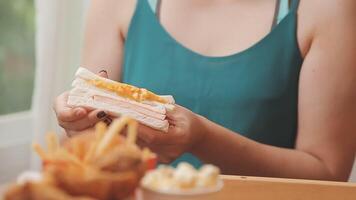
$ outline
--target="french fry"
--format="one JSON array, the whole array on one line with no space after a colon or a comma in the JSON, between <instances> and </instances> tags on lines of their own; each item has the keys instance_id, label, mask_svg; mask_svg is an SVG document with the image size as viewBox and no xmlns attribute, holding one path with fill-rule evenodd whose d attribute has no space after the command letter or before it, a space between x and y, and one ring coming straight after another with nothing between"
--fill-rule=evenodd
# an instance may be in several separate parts
<instances>
[{"instance_id":1,"label":"french fry","mask_svg":"<svg viewBox=\"0 0 356 200\"><path fill-rule=\"evenodd\" d=\"M143 160L147 160L147 159L151 158L152 154L152 152L146 147L145 147L142 152L142 158Z\"/></svg>"},{"instance_id":2,"label":"french fry","mask_svg":"<svg viewBox=\"0 0 356 200\"><path fill-rule=\"evenodd\" d=\"M80 141L76 138L74 138L72 142L73 142L73 145L71 145L72 154L76 156L78 158L80 158L81 154L81 145Z\"/></svg>"},{"instance_id":3,"label":"french fry","mask_svg":"<svg viewBox=\"0 0 356 200\"><path fill-rule=\"evenodd\" d=\"M56 156L58 160L66 160L72 163L83 167L84 165L75 155L70 153L66 150L62 148L60 149L56 152Z\"/></svg>"},{"instance_id":4,"label":"french fry","mask_svg":"<svg viewBox=\"0 0 356 200\"><path fill-rule=\"evenodd\" d=\"M94 160L95 156L95 153L99 143L99 141L95 141L97 142L93 142L90 147L88 153L87 153L85 158L84 159L84 163L90 163Z\"/></svg>"},{"instance_id":5,"label":"french fry","mask_svg":"<svg viewBox=\"0 0 356 200\"><path fill-rule=\"evenodd\" d=\"M87 163L91 162L92 159L96 149L97 147L98 142L97 144L97 142L93 142L90 147L88 153L86 153L86 154L83 161L85 162L83 163Z\"/></svg>"},{"instance_id":6,"label":"french fry","mask_svg":"<svg viewBox=\"0 0 356 200\"><path fill-rule=\"evenodd\" d=\"M128 130L127 141L126 139L127 144L134 144L136 143L137 131L138 123L135 121L131 120L128 124Z\"/></svg>"},{"instance_id":7,"label":"french fry","mask_svg":"<svg viewBox=\"0 0 356 200\"><path fill-rule=\"evenodd\" d=\"M95 126L95 132L96 140L98 140L98 141L102 139L107 130L107 127L105 123L100 121L101 122L98 122Z\"/></svg>"},{"instance_id":8,"label":"french fry","mask_svg":"<svg viewBox=\"0 0 356 200\"><path fill-rule=\"evenodd\" d=\"M132 120L133 119L131 119L127 117L122 117L118 120L113 121L113 122L104 136L101 141L100 141L94 154L95 157L99 156L105 152L107 149L109 145L110 147L111 142L115 136L117 134L123 129L126 124Z\"/></svg>"},{"instance_id":9,"label":"french fry","mask_svg":"<svg viewBox=\"0 0 356 200\"><path fill-rule=\"evenodd\" d=\"M85 155L84 158L84 163L89 163L92 159L93 157L99 142L100 142L107 130L107 127L105 123L103 122L98 122L95 127L95 138L96 140L91 143L89 150Z\"/></svg>"},{"instance_id":10,"label":"french fry","mask_svg":"<svg viewBox=\"0 0 356 200\"><path fill-rule=\"evenodd\" d=\"M119 146L117 147L116 147L110 151L107 155L108 156L102 157L98 157L95 161L94 165L99 168L101 168L115 162L117 158L116 158L118 153L116 152L118 152L123 148Z\"/></svg>"},{"instance_id":11,"label":"french fry","mask_svg":"<svg viewBox=\"0 0 356 200\"><path fill-rule=\"evenodd\" d=\"M49 154L53 154L58 148L59 144L58 143L58 139L56 134L52 132L46 135L46 140L48 152Z\"/></svg>"},{"instance_id":12,"label":"french fry","mask_svg":"<svg viewBox=\"0 0 356 200\"><path fill-rule=\"evenodd\" d=\"M37 154L39 155L42 160L45 160L49 157L48 156L44 149L37 143L33 143L32 146L32 147Z\"/></svg>"}]
</instances>

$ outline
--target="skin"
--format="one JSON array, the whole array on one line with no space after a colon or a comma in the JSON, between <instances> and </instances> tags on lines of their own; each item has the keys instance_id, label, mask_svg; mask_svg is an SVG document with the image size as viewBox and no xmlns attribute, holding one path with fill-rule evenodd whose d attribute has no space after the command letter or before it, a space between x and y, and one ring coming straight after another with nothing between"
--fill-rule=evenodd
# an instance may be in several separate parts
<instances>
[{"instance_id":1,"label":"skin","mask_svg":"<svg viewBox=\"0 0 356 200\"><path fill-rule=\"evenodd\" d=\"M298 12L298 29L297 34L298 44L304 60L300 75L298 106L298 129L295 149L286 149L262 144L246 138L180 106L166 115L171 125L167 135L142 125L139 128L139 144L150 148L159 155L160 161L169 163L185 152L191 152L206 162L212 163L220 167L223 173L232 174L346 181L350 173L355 156L356 144L356 69L354 52L356 52L356 0L315 0L311 1L301 0ZM246 49L268 34L273 16L274 1L223 0L223 1L187 0L179 1L163 1L160 21L165 29L180 43L198 53L209 56L217 56L228 55ZM89 11L82 65L93 71L107 70L110 78L116 80L121 76L121 68L124 44L130 20L135 8L135 2L124 0L93 0ZM68 132L84 130L91 127L98 119L94 115L99 111L88 111L81 108L70 109L65 104L66 92L56 99L54 108L57 114L59 122ZM75 115L79 109L82 115Z\"/></svg>"}]
</instances>

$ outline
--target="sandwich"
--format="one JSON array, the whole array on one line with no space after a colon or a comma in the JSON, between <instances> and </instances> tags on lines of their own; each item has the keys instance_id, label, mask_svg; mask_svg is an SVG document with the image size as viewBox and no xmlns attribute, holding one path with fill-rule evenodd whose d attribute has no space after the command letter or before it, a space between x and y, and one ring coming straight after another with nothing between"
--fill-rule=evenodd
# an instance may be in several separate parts
<instances>
[{"instance_id":1,"label":"sandwich","mask_svg":"<svg viewBox=\"0 0 356 200\"><path fill-rule=\"evenodd\" d=\"M75 79L72 83L72 89L69 93L67 105L74 107L83 107L91 109L98 109L106 111L112 116L116 117L123 116L128 116L149 127L166 132L168 131L169 124L166 118L166 111L174 109L174 98L169 95L158 95L146 89L136 87L131 85L118 82L105 78L99 76L84 68L79 68L75 75Z\"/></svg>"}]
</instances>

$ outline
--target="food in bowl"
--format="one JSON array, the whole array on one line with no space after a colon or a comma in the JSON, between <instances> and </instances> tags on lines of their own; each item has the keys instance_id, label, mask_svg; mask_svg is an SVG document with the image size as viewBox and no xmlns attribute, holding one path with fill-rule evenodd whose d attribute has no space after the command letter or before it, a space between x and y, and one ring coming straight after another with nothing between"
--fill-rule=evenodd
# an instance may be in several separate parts
<instances>
[{"instance_id":1,"label":"food in bowl","mask_svg":"<svg viewBox=\"0 0 356 200\"><path fill-rule=\"evenodd\" d=\"M219 168L213 165L209 164L204 165L198 170L188 163L184 162L178 164L177 169L170 166L164 165L159 166L158 168L154 170L148 171L141 181L141 185L142 187L153 191L165 193L175 193L179 194L190 193L203 193L207 191L214 191L220 189L222 186L222 182L219 177L220 172Z\"/></svg>"}]
</instances>

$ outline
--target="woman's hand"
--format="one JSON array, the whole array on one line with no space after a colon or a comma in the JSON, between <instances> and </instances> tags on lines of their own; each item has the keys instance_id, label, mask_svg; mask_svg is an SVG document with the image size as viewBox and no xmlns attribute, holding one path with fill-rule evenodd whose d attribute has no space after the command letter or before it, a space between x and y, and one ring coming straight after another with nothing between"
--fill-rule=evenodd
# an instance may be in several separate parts
<instances>
[{"instance_id":1,"label":"woman's hand","mask_svg":"<svg viewBox=\"0 0 356 200\"><path fill-rule=\"evenodd\" d=\"M56 114L59 125L64 128L68 136L72 136L77 132L90 128L95 125L99 121L103 121L107 123L111 123L110 119L111 120L106 112L99 110L89 110L81 107L77 107L73 108L68 106L67 103L68 96L68 92L64 92L56 98L54 103L53 108ZM106 71L99 72L99 76L107 77Z\"/></svg>"},{"instance_id":2,"label":"woman's hand","mask_svg":"<svg viewBox=\"0 0 356 200\"><path fill-rule=\"evenodd\" d=\"M204 128L203 123L204 118L183 107L176 105L174 111L167 111L167 118L170 124L169 128L168 133L163 133L143 125L140 125L138 131L138 144L141 146L150 148L154 152L158 154L159 162L166 163L172 162L181 155L186 152L191 151L195 144L203 139L204 132Z\"/></svg>"}]
</instances>

